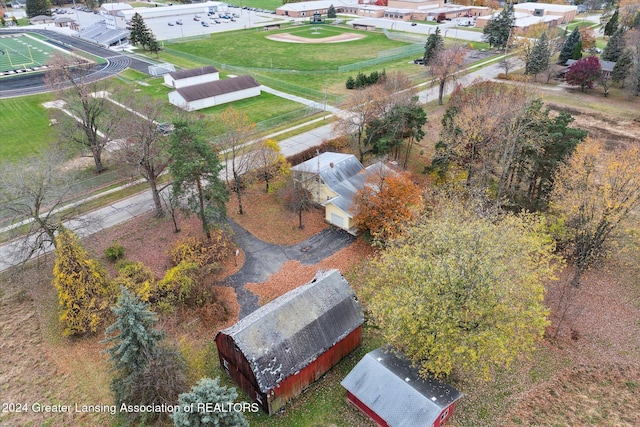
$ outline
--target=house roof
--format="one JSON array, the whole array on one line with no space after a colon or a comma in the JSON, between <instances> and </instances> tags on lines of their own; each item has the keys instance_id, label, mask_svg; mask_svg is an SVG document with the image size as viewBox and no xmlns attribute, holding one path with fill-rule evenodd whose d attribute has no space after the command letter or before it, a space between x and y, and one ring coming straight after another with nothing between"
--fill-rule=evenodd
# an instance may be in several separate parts
<instances>
[{"instance_id":1,"label":"house roof","mask_svg":"<svg viewBox=\"0 0 640 427\"><path fill-rule=\"evenodd\" d=\"M207 74L211 74L218 73L218 71L215 67L211 66L205 66L197 68L180 70L169 73L170 76L175 80L198 76Z\"/></svg>"},{"instance_id":2,"label":"house roof","mask_svg":"<svg viewBox=\"0 0 640 427\"><path fill-rule=\"evenodd\" d=\"M52 21L55 19L51 16L43 15L39 15L31 18L29 18L30 22L45 21Z\"/></svg>"},{"instance_id":3,"label":"house roof","mask_svg":"<svg viewBox=\"0 0 640 427\"><path fill-rule=\"evenodd\" d=\"M316 10L327 9L332 5L336 8L358 4L358 0L314 0L310 1L307 1L295 3L288 3L281 6L277 8L277 10L298 12L307 11L312 11Z\"/></svg>"},{"instance_id":4,"label":"house roof","mask_svg":"<svg viewBox=\"0 0 640 427\"><path fill-rule=\"evenodd\" d=\"M102 9L106 11L117 11L128 10L132 10L133 8L132 6L126 3L103 3L100 7L100 9Z\"/></svg>"},{"instance_id":5,"label":"house roof","mask_svg":"<svg viewBox=\"0 0 640 427\"><path fill-rule=\"evenodd\" d=\"M197 100L204 99L220 95L260 86L250 75L243 76L193 85L178 89L175 91L187 102L191 102Z\"/></svg>"},{"instance_id":6,"label":"house roof","mask_svg":"<svg viewBox=\"0 0 640 427\"><path fill-rule=\"evenodd\" d=\"M612 72L614 67L615 67L616 62L612 61L605 61L599 58L600 66L601 66L601 70L607 72ZM568 59L570 60L567 60L566 65L569 67L573 64L577 62L577 60L572 59Z\"/></svg>"},{"instance_id":7,"label":"house roof","mask_svg":"<svg viewBox=\"0 0 640 427\"><path fill-rule=\"evenodd\" d=\"M312 281L287 293L256 310L231 327L218 333L231 336L248 361L255 376L261 391L265 393L277 385L286 378L298 372L361 325L364 320L360 304L351 288L337 269L324 272L319 272Z\"/></svg>"},{"instance_id":8,"label":"house roof","mask_svg":"<svg viewBox=\"0 0 640 427\"><path fill-rule=\"evenodd\" d=\"M569 5L558 4L540 3L519 3L514 5L514 10L526 10L532 12L541 9L554 12L560 12L577 11L577 6Z\"/></svg>"},{"instance_id":9,"label":"house roof","mask_svg":"<svg viewBox=\"0 0 640 427\"><path fill-rule=\"evenodd\" d=\"M55 23L61 23L72 22L76 22L75 19L68 17L56 17L54 20Z\"/></svg>"},{"instance_id":10,"label":"house roof","mask_svg":"<svg viewBox=\"0 0 640 427\"><path fill-rule=\"evenodd\" d=\"M432 378L424 379L419 376L418 372L403 355L397 355L388 348L379 348L367 354L363 358L343 380L341 385L372 410L391 426L398 427L413 427L419 425L431 425L444 409L462 397L461 393L449 385Z\"/></svg>"}]
</instances>

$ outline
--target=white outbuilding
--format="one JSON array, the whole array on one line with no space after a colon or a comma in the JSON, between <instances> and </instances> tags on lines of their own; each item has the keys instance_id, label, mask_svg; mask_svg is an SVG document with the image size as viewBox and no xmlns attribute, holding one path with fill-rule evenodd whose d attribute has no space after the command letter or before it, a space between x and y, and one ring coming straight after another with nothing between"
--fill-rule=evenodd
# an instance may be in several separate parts
<instances>
[{"instance_id":1,"label":"white outbuilding","mask_svg":"<svg viewBox=\"0 0 640 427\"><path fill-rule=\"evenodd\" d=\"M219 80L219 72L214 66L205 66L199 68L179 70L164 75L164 84L175 89L183 88L189 86L201 84Z\"/></svg>"},{"instance_id":2,"label":"white outbuilding","mask_svg":"<svg viewBox=\"0 0 640 427\"><path fill-rule=\"evenodd\" d=\"M209 82L180 88L168 94L169 102L187 111L194 111L247 98L258 96L261 94L260 85L255 79L248 75Z\"/></svg>"}]
</instances>

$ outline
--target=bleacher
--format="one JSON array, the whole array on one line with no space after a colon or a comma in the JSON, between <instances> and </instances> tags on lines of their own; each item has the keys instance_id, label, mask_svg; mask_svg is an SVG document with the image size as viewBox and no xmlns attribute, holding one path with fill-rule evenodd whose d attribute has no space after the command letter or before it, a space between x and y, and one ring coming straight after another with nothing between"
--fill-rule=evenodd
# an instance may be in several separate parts
<instances>
[{"instance_id":1,"label":"bleacher","mask_svg":"<svg viewBox=\"0 0 640 427\"><path fill-rule=\"evenodd\" d=\"M125 42L128 38L130 33L128 30L112 29L107 28L104 22L104 20L83 29L78 32L78 37L88 41L90 41L103 46L108 47L119 42Z\"/></svg>"}]
</instances>

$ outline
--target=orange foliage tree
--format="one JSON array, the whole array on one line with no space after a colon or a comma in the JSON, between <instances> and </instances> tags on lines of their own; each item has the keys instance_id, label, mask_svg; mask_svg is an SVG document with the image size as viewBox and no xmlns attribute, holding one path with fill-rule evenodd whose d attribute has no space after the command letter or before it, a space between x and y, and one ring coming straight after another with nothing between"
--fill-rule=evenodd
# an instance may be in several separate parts
<instances>
[{"instance_id":1,"label":"orange foliage tree","mask_svg":"<svg viewBox=\"0 0 640 427\"><path fill-rule=\"evenodd\" d=\"M382 243L399 235L406 226L418 218L423 208L423 202L422 191L410 180L406 174L396 173L381 165L378 170L366 178L364 187L358 191L354 197L352 210L355 224L359 229L369 234L374 240Z\"/></svg>"}]
</instances>

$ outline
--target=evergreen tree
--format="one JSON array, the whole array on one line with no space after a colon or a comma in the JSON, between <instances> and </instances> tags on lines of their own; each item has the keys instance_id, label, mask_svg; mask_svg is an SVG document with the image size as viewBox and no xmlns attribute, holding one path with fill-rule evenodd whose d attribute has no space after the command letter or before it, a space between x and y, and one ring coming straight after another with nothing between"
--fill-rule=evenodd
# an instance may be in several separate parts
<instances>
[{"instance_id":1,"label":"evergreen tree","mask_svg":"<svg viewBox=\"0 0 640 427\"><path fill-rule=\"evenodd\" d=\"M619 83L623 85L625 80L629 75L633 65L633 53L630 49L625 49L620 56L617 61L612 71L611 78L615 83Z\"/></svg>"},{"instance_id":2,"label":"evergreen tree","mask_svg":"<svg viewBox=\"0 0 640 427\"><path fill-rule=\"evenodd\" d=\"M579 41L575 46L574 51L571 59L578 60L582 58L582 41Z\"/></svg>"},{"instance_id":3,"label":"evergreen tree","mask_svg":"<svg viewBox=\"0 0 640 427\"><path fill-rule=\"evenodd\" d=\"M566 37L561 49L558 61L559 64L566 64L567 60L572 59L575 51L576 46L580 40L580 34L577 26L570 34L568 37Z\"/></svg>"},{"instance_id":4,"label":"evergreen tree","mask_svg":"<svg viewBox=\"0 0 640 427\"><path fill-rule=\"evenodd\" d=\"M58 292L58 298L61 309L59 319L64 328L63 335L81 335L95 332L103 320L107 308L109 304L110 290L106 273L96 260L91 259L75 235L64 227L60 226L56 239L55 262L53 273L54 277L53 283Z\"/></svg>"},{"instance_id":5,"label":"evergreen tree","mask_svg":"<svg viewBox=\"0 0 640 427\"><path fill-rule=\"evenodd\" d=\"M513 4L509 4L494 18L489 20L483 30L483 40L489 43L490 45L499 49L503 49L507 47L509 39L515 19L514 13Z\"/></svg>"},{"instance_id":6,"label":"evergreen tree","mask_svg":"<svg viewBox=\"0 0 640 427\"><path fill-rule=\"evenodd\" d=\"M625 49L626 45L624 38L624 31L621 27L610 37L606 46L601 56L603 60L615 62L620 58Z\"/></svg>"},{"instance_id":7,"label":"evergreen tree","mask_svg":"<svg viewBox=\"0 0 640 427\"><path fill-rule=\"evenodd\" d=\"M116 306L112 310L117 317L115 322L105 330L106 338L104 342L114 344L106 351L110 355L109 359L116 374L111 383L111 389L114 394L116 404L120 406L123 402L127 402L132 396L137 376L144 372L150 358L154 353L159 342L163 337L163 333L153 327L157 322L157 315L149 310L146 304L125 288L121 286L121 295Z\"/></svg>"},{"instance_id":8,"label":"evergreen tree","mask_svg":"<svg viewBox=\"0 0 640 427\"><path fill-rule=\"evenodd\" d=\"M632 69L630 79L630 88L634 96L640 96L640 61L636 61Z\"/></svg>"},{"instance_id":9,"label":"evergreen tree","mask_svg":"<svg viewBox=\"0 0 640 427\"><path fill-rule=\"evenodd\" d=\"M160 50L162 50L160 44L156 39L152 32L149 33L149 37L147 40L146 49L151 53L156 54L157 57Z\"/></svg>"},{"instance_id":10,"label":"evergreen tree","mask_svg":"<svg viewBox=\"0 0 640 427\"><path fill-rule=\"evenodd\" d=\"M617 8L605 26L604 30L604 34L607 36L611 36L618 31L619 27L619 22L618 24L619 16L619 12Z\"/></svg>"},{"instance_id":11,"label":"evergreen tree","mask_svg":"<svg viewBox=\"0 0 640 427\"><path fill-rule=\"evenodd\" d=\"M26 0L26 9L27 17L30 18L41 15L51 16L51 3L47 0Z\"/></svg>"},{"instance_id":12,"label":"evergreen tree","mask_svg":"<svg viewBox=\"0 0 640 427\"><path fill-rule=\"evenodd\" d=\"M525 70L525 74L532 74L535 76L541 72L545 71L549 66L550 55L551 55L548 39L546 33L543 33L540 38L536 41L526 64Z\"/></svg>"},{"instance_id":13,"label":"evergreen tree","mask_svg":"<svg viewBox=\"0 0 640 427\"><path fill-rule=\"evenodd\" d=\"M4 17L4 15L0 16L0 26L4 27L6 25L6 21Z\"/></svg>"},{"instance_id":14,"label":"evergreen tree","mask_svg":"<svg viewBox=\"0 0 640 427\"><path fill-rule=\"evenodd\" d=\"M133 16L131 20L130 39L131 44L138 46L139 45L144 45L144 41L150 31L149 30L141 15L136 12Z\"/></svg>"},{"instance_id":15,"label":"evergreen tree","mask_svg":"<svg viewBox=\"0 0 640 427\"><path fill-rule=\"evenodd\" d=\"M219 379L202 378L197 384L193 386L190 392L181 394L178 400L180 411L173 413L171 416L176 427L203 427L207 426L234 427L248 427L249 425L242 412L236 411L219 411L207 412L203 410L198 410L198 403L207 403L214 404L218 403L227 405L235 400L239 396L234 387L228 388L219 384ZM189 406L195 409L187 413L182 409Z\"/></svg>"},{"instance_id":16,"label":"evergreen tree","mask_svg":"<svg viewBox=\"0 0 640 427\"><path fill-rule=\"evenodd\" d=\"M355 79L351 76L350 75L346 81L346 89L350 89L348 90L354 89L356 84Z\"/></svg>"},{"instance_id":17,"label":"evergreen tree","mask_svg":"<svg viewBox=\"0 0 640 427\"><path fill-rule=\"evenodd\" d=\"M223 167L216 153L209 142L205 140L202 122L189 121L185 119L179 119L174 122L174 131L170 136L169 145L169 152L173 160L169 167L173 180L172 188L175 195L187 197L187 206L189 210L196 213L200 219L204 233L209 240L211 236L209 226L211 222L221 223L226 217L226 203L228 199L227 185L219 178L219 173Z\"/></svg>"},{"instance_id":18,"label":"evergreen tree","mask_svg":"<svg viewBox=\"0 0 640 427\"><path fill-rule=\"evenodd\" d=\"M336 12L335 7L331 4L327 12L327 17L330 18L336 18Z\"/></svg>"},{"instance_id":19,"label":"evergreen tree","mask_svg":"<svg viewBox=\"0 0 640 427\"><path fill-rule=\"evenodd\" d=\"M444 49L444 40L441 35L440 28L436 27L435 33L429 35L425 44L425 51L423 57L424 64L425 66L429 65L430 61L436 56L437 52Z\"/></svg>"}]
</instances>

